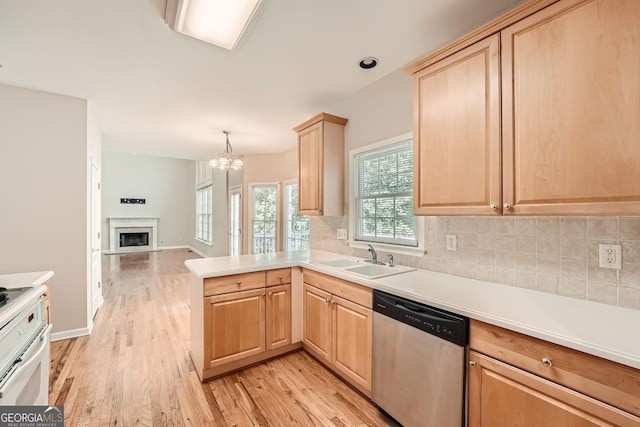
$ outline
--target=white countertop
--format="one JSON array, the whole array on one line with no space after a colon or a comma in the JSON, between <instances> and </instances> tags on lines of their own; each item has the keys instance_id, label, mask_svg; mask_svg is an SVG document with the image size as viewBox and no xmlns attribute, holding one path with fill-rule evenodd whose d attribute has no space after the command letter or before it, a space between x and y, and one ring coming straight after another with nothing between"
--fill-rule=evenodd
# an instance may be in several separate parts
<instances>
[{"instance_id":1,"label":"white countertop","mask_svg":"<svg viewBox=\"0 0 640 427\"><path fill-rule=\"evenodd\" d=\"M637 336L637 330L640 325L640 311L582 300L423 270L419 270L376 279L369 279L354 275L339 269L314 264L315 261L350 257L334 253L313 250L305 251L195 259L189 260L184 263L192 273L201 278L212 277L262 270L298 266L324 273L366 286L388 292L476 319L594 355L632 367L640 369L640 340Z\"/></svg>"},{"instance_id":2,"label":"white countertop","mask_svg":"<svg viewBox=\"0 0 640 427\"><path fill-rule=\"evenodd\" d=\"M43 284L54 275L53 271L44 271L40 272L34 272L0 275L0 287L4 287L8 289L15 288L29 287L34 288L32 292L19 300L16 304L12 304L8 309L0 312L0 326L2 326L47 291L47 287Z\"/></svg>"}]
</instances>

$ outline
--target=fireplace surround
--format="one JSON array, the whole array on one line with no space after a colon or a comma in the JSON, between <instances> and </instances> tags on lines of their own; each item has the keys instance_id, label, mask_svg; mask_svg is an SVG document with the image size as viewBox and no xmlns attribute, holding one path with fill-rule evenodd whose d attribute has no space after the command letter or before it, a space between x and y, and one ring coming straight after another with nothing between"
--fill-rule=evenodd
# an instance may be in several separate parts
<instances>
[{"instance_id":1,"label":"fireplace surround","mask_svg":"<svg viewBox=\"0 0 640 427\"><path fill-rule=\"evenodd\" d=\"M109 228L109 237L110 253L117 253L147 251L157 249L157 234L158 218L108 218Z\"/></svg>"}]
</instances>

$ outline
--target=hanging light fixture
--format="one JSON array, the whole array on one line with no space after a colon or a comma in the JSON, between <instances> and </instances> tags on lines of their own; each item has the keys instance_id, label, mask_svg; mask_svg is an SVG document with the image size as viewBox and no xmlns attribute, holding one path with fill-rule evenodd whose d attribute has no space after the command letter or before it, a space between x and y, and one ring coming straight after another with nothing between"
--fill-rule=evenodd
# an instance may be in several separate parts
<instances>
[{"instance_id":1,"label":"hanging light fixture","mask_svg":"<svg viewBox=\"0 0 640 427\"><path fill-rule=\"evenodd\" d=\"M222 131L226 136L226 147L224 152L219 156L215 156L209 161L209 165L213 168L217 168L221 170L226 171L230 169L237 170L241 169L243 166L243 161L238 157L234 155L232 149L231 145L229 141L229 131Z\"/></svg>"}]
</instances>

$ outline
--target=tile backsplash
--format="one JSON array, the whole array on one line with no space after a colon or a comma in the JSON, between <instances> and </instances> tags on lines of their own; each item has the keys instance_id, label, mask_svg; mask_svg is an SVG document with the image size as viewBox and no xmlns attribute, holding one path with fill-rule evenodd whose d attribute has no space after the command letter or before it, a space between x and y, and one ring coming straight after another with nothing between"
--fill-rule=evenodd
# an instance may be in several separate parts
<instances>
[{"instance_id":1,"label":"tile backsplash","mask_svg":"<svg viewBox=\"0 0 640 427\"><path fill-rule=\"evenodd\" d=\"M398 264L512 286L520 287L640 310L640 217L456 217L425 217L426 254L421 256L394 255ZM346 241L336 239L337 228L348 228L349 221L346 217L312 217L311 248L364 258L369 256L367 250L349 247ZM622 270L599 268L599 243L622 245ZM457 236L457 251L447 251L446 237L449 233ZM384 251L379 251L382 260Z\"/></svg>"}]
</instances>

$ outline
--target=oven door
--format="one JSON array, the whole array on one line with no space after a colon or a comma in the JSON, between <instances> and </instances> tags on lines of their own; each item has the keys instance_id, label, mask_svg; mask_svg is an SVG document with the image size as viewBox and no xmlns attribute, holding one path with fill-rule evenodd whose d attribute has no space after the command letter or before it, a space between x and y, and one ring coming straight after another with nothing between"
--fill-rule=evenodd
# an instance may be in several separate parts
<instances>
[{"instance_id":1,"label":"oven door","mask_svg":"<svg viewBox=\"0 0 640 427\"><path fill-rule=\"evenodd\" d=\"M18 362L0 384L0 406L28 405L48 405L49 358L50 354L50 335L51 325L47 325L29 346L21 357L22 361Z\"/></svg>"}]
</instances>

